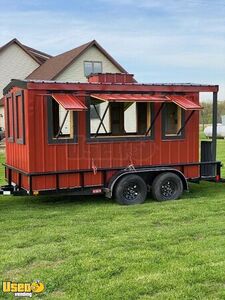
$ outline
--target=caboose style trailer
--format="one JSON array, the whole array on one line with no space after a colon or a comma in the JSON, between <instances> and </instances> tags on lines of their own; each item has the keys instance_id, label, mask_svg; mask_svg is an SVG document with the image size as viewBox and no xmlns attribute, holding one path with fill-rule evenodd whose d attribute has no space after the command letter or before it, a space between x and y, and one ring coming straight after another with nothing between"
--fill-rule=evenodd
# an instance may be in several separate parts
<instances>
[{"instance_id":1,"label":"caboose style trailer","mask_svg":"<svg viewBox=\"0 0 225 300\"><path fill-rule=\"evenodd\" d=\"M180 197L183 191L188 189L188 181L211 180L220 181L220 171L221 163L216 160L216 129L217 99L218 85L170 84L140 84L135 82L132 74L94 74L89 76L89 83L77 83L45 81L29 81L13 80L4 90L6 125L6 160L5 167L8 184L2 187L2 193L37 195L54 193L59 194L104 194L108 197L114 197L121 204L129 204L142 203L145 199L148 191L152 191L152 196L158 200L176 199ZM213 92L213 137L212 142L203 142L201 146L201 155L199 159L199 112L202 108L199 103L199 92Z\"/></svg>"}]
</instances>

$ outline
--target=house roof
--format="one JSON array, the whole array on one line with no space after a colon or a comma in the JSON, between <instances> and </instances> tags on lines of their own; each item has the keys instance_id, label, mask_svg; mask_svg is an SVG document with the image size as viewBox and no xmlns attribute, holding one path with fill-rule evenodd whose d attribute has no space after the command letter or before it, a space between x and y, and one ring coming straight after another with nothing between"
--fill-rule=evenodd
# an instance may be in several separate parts
<instances>
[{"instance_id":1,"label":"house roof","mask_svg":"<svg viewBox=\"0 0 225 300\"><path fill-rule=\"evenodd\" d=\"M98 48L121 72L126 73L128 72L114 59L110 56L108 52L104 49L94 40L89 42L71 50L56 56L49 59L43 64L31 73L27 78L28 79L52 80L54 79L79 57L87 50L91 47L94 46Z\"/></svg>"},{"instance_id":2,"label":"house roof","mask_svg":"<svg viewBox=\"0 0 225 300\"><path fill-rule=\"evenodd\" d=\"M15 38L13 39L1 47L0 48L0 52L6 49L11 45L15 43L16 44L21 48L31 57L40 65L44 63L47 60L52 57L52 56L48 54L30 47L27 46L21 43Z\"/></svg>"}]
</instances>

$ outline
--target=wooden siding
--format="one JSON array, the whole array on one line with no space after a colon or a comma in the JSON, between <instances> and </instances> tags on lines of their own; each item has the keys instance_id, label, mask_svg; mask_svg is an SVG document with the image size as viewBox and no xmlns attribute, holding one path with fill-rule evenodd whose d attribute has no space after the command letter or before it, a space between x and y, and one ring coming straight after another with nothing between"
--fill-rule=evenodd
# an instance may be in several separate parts
<instances>
[{"instance_id":1,"label":"wooden siding","mask_svg":"<svg viewBox=\"0 0 225 300\"><path fill-rule=\"evenodd\" d=\"M14 130L14 142L9 142L7 138L8 136L8 132L6 127L6 163L17 168L22 170L26 172L30 171L29 165L30 161L29 148L30 137L29 132L29 128L27 125L29 122L30 117L29 112L29 103L27 95L28 95L28 91L26 89L24 92L24 107L25 111L24 111L25 133L25 144L20 144L16 142L15 130L16 128L16 114L14 113L14 121L12 121L12 116L10 116L10 122L13 122ZM15 113L15 93L20 90L17 88L15 88L12 90L13 100L14 111ZM5 110L6 122L7 124L7 117L8 117L6 112L7 108L7 105L5 105Z\"/></svg>"},{"instance_id":2,"label":"wooden siding","mask_svg":"<svg viewBox=\"0 0 225 300\"><path fill-rule=\"evenodd\" d=\"M12 45L8 47L3 51L0 54L0 99L2 96L2 91L5 86L10 82L12 78L20 79L24 79L25 78L34 70L38 67L39 67L39 64L17 45L16 44L12 44Z\"/></svg>"},{"instance_id":3,"label":"wooden siding","mask_svg":"<svg viewBox=\"0 0 225 300\"><path fill-rule=\"evenodd\" d=\"M91 186L102 184L103 173L98 169L103 168L107 169L114 168L126 167L131 164L135 166L158 165L199 162L199 134L198 132L199 112L195 112L185 129L185 135L184 139L174 140L162 140L162 124L160 115L154 126L154 140L121 141L95 142L87 142L86 131L86 112L78 112L78 144L48 144L47 127L47 103L46 90L25 90L25 133L26 145L6 142L7 164L27 172L52 172L70 170L81 170L86 169L92 171L84 175L84 184ZM56 189L56 177L53 175L43 176L33 177L32 184L33 190ZM59 175L59 188L69 188L82 186L81 178L79 174L73 174ZM185 167L184 170L185 177L195 177L199 176L199 167ZM187 93L185 96L196 103L200 103L198 93ZM22 186L27 189L28 185L27 179L22 176ZM14 173L13 180L18 184L18 177ZM160 105L155 103L154 111L157 112ZM109 170L106 176L109 179L113 171ZM192 112L185 112L186 118ZM97 173L94 172L93 166L97 167ZM14 93L19 89L15 88L11 91ZM80 98L85 103L85 96Z\"/></svg>"}]
</instances>

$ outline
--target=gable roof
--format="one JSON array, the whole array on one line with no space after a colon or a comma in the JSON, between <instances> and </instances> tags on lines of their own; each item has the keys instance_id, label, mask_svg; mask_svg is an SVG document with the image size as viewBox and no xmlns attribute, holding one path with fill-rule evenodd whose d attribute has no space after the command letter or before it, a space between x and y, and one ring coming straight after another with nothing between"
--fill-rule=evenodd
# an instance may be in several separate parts
<instances>
[{"instance_id":1,"label":"gable roof","mask_svg":"<svg viewBox=\"0 0 225 300\"><path fill-rule=\"evenodd\" d=\"M48 60L42 65L32 72L26 79L52 80L62 72L71 64L77 59L87 50L92 46L96 46L100 52L102 52L120 71L124 73L128 72L114 59L110 56L108 52L104 49L94 40L73 49L51 58Z\"/></svg>"},{"instance_id":2,"label":"gable roof","mask_svg":"<svg viewBox=\"0 0 225 300\"><path fill-rule=\"evenodd\" d=\"M21 43L15 38L13 39L1 47L0 48L0 52L6 49L10 46L15 43L17 45L23 50L33 59L40 65L44 63L47 60L52 57L52 56L48 54L30 47L27 46Z\"/></svg>"}]
</instances>

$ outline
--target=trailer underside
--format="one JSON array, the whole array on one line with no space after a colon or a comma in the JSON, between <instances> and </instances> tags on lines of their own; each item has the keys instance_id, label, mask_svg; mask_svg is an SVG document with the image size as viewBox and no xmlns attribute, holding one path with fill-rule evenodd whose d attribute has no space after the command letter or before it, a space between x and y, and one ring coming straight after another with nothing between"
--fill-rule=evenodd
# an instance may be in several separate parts
<instances>
[{"instance_id":1,"label":"trailer underside","mask_svg":"<svg viewBox=\"0 0 225 300\"><path fill-rule=\"evenodd\" d=\"M188 190L188 186L185 182L189 181L190 182L198 183L203 180L208 181L221 182L225 182L225 181L221 176L221 169L222 165L220 161L209 161L205 162L200 162L179 164L161 165L134 167L134 166L106 169L102 168L97 170L102 174L102 185L93 185L89 186L84 184L84 178L85 174L93 172L93 169L81 170L69 170L54 172L43 172L27 173L6 164L4 164L8 180L8 184L1 187L0 194L9 195L61 195L83 195L104 194L108 197L111 198L113 194L113 188L116 182L121 177L132 174L135 174L146 179L148 187L150 190L152 181L148 178L153 178L157 175L164 172L173 172L179 175L183 181L184 190ZM35 176L49 176L55 175L55 189L41 190L34 190L32 186L32 181ZM59 175L66 174L74 174L79 173L81 185L73 188L59 188ZM29 181L29 190L26 190L19 185L14 184L11 177L12 171L16 172L20 179L22 175L27 176ZM184 177L184 167L195 166L199 167L199 177ZM110 171L117 171L108 183L106 179L108 177L105 175Z\"/></svg>"}]
</instances>

